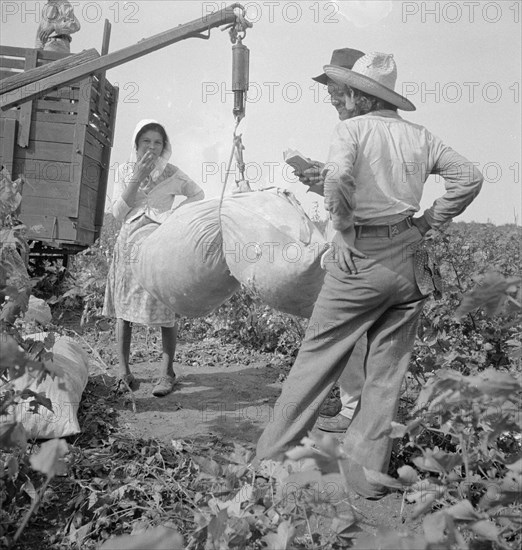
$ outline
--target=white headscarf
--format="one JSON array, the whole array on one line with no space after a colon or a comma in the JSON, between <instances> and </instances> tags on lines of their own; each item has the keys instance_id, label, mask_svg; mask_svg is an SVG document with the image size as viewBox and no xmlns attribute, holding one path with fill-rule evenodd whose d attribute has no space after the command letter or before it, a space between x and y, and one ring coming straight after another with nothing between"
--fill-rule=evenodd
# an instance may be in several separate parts
<instances>
[{"instance_id":1,"label":"white headscarf","mask_svg":"<svg viewBox=\"0 0 522 550\"><path fill-rule=\"evenodd\" d=\"M131 150L128 161L120 167L120 177L122 177L121 181L126 182L127 180L132 174L135 165L137 161L137 148L135 143L136 137L142 128L147 125L152 123L160 125L165 129L164 126L155 120L151 119L143 119L137 125L133 133L131 145ZM167 137L167 141L160 156L156 162L156 165L149 177L152 182L155 182L161 175L165 169L172 154L172 149L168 135L165 130Z\"/></svg>"}]
</instances>

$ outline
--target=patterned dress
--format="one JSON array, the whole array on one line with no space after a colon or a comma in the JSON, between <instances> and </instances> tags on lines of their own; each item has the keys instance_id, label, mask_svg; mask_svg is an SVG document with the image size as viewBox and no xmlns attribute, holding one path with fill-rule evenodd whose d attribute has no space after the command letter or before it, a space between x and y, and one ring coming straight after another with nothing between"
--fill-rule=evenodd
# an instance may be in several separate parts
<instances>
[{"instance_id":1,"label":"patterned dress","mask_svg":"<svg viewBox=\"0 0 522 550\"><path fill-rule=\"evenodd\" d=\"M116 242L107 280L103 312L104 316L120 318L135 323L154 326L173 327L176 322L176 314L165 304L157 300L136 281L132 271L132 263L136 261L137 249L135 242L136 233L139 229L142 237L149 232L153 232L170 214L170 210L177 195L182 195L189 198L201 193L201 188L179 169L168 163L163 173L148 192L137 190L134 208L130 208L121 197L125 184L116 190L116 198L113 202L113 212L116 218L125 219Z\"/></svg>"}]
</instances>

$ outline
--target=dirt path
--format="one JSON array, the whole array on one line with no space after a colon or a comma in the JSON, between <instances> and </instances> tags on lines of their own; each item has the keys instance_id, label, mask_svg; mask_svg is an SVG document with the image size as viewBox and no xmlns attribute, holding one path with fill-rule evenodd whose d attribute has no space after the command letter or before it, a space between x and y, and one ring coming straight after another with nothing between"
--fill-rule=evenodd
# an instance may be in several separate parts
<instances>
[{"instance_id":1,"label":"dirt path","mask_svg":"<svg viewBox=\"0 0 522 550\"><path fill-rule=\"evenodd\" d=\"M121 422L128 427L130 431L141 437L154 437L168 444L173 439L200 439L216 436L220 439L252 444L256 441L269 418L269 407L277 399L281 385L277 381L281 370L262 360L247 365L229 364L192 366L176 363L174 367L178 378L178 383L173 393L163 398L152 397L152 391L159 367L158 363L143 362L133 365L133 372L140 383L140 387L134 394L136 413L128 406L120 411Z\"/></svg>"},{"instance_id":2,"label":"dirt path","mask_svg":"<svg viewBox=\"0 0 522 550\"><path fill-rule=\"evenodd\" d=\"M198 440L211 446L213 441L236 443L252 449L269 419L269 413L280 392L282 381L288 369L283 360L272 354L248 352L241 348L206 341L191 345L179 344L177 356L182 359L174 365L178 378L178 383L174 392L163 398L152 397L152 390L159 366L159 361L133 361L132 369L141 386L133 394L136 412L132 411L132 400L123 398L117 407L120 425L133 436L158 439L168 445L177 440ZM379 529L390 528L396 531L421 532L420 522L411 520L411 506L405 503L401 494L393 493L378 501L368 501L351 492L350 499L355 507L362 530L367 533L377 533ZM339 480L340 489L344 484Z\"/></svg>"}]
</instances>

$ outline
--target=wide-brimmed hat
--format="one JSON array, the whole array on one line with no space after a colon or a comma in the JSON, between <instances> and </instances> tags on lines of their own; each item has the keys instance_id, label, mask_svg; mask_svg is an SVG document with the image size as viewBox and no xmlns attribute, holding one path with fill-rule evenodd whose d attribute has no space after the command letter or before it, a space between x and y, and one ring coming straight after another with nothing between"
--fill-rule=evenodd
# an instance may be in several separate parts
<instances>
[{"instance_id":1,"label":"wide-brimmed hat","mask_svg":"<svg viewBox=\"0 0 522 550\"><path fill-rule=\"evenodd\" d=\"M330 65L342 67L349 69L353 67L355 62L365 54L361 51L349 48L345 48L341 49L337 49L333 51L330 63ZM324 73L316 77L313 77L313 80L326 85L328 76Z\"/></svg>"},{"instance_id":2,"label":"wide-brimmed hat","mask_svg":"<svg viewBox=\"0 0 522 550\"><path fill-rule=\"evenodd\" d=\"M338 84L346 85L384 100L400 109L407 111L414 111L416 108L413 103L401 95L394 91L397 77L397 67L392 54L388 54L373 52L362 56L356 61L351 69L340 67L334 64L326 65L324 68L326 75Z\"/></svg>"}]
</instances>

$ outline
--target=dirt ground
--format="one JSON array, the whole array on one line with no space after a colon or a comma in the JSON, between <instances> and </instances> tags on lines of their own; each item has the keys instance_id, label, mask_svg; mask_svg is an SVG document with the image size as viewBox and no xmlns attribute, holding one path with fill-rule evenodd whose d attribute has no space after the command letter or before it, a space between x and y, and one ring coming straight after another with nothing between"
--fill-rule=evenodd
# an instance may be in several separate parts
<instances>
[{"instance_id":1,"label":"dirt ground","mask_svg":"<svg viewBox=\"0 0 522 550\"><path fill-rule=\"evenodd\" d=\"M270 411L280 392L282 383L289 369L288 361L274 354L249 352L237 344L226 345L206 340L198 343L179 343L174 367L178 382L174 392L163 398L152 397L152 391L159 367L159 352L150 360L144 360L141 352L131 363L131 368L140 385L131 398L125 392L116 407L121 427L129 431L129 436L158 439L166 444L183 444L183 440L200 441L208 444L216 440L225 443L237 443L248 448L253 448L269 418ZM421 531L420 522L411 520L411 506L404 501L402 494L393 493L378 501L368 501L351 492L350 498L359 517L359 523L365 533L377 533L380 528L391 528L399 532L406 530L413 532ZM115 377L117 370L115 364L110 364L111 374Z\"/></svg>"}]
</instances>

